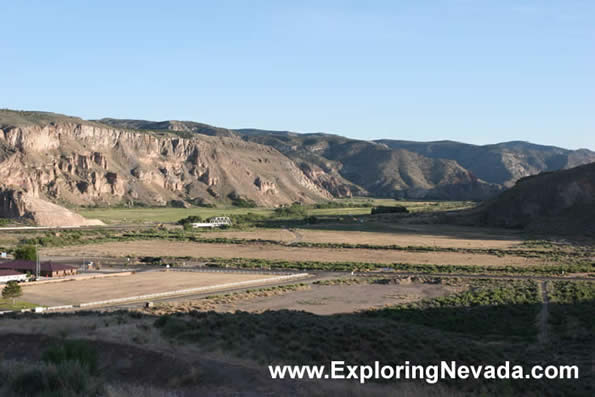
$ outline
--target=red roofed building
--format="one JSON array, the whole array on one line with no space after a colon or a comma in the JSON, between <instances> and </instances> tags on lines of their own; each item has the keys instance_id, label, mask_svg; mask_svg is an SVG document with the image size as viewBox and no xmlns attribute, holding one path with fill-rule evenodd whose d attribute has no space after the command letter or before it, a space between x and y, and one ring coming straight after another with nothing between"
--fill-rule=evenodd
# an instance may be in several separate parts
<instances>
[{"instance_id":1,"label":"red roofed building","mask_svg":"<svg viewBox=\"0 0 595 397\"><path fill-rule=\"evenodd\" d=\"M47 277L61 277L70 275L74 275L78 272L76 267L62 264L58 264L50 262L40 262L40 276ZM36 264L34 261L22 260L13 260L15 261L1 262L0 265L0 270L11 270L23 273L29 273L34 275L36 271Z\"/></svg>"}]
</instances>

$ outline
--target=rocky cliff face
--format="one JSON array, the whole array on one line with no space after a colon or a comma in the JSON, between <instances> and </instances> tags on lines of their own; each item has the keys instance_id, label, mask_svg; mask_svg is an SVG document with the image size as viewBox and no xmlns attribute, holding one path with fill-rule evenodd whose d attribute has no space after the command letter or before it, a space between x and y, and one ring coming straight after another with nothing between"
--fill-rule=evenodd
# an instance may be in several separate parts
<instances>
[{"instance_id":1,"label":"rocky cliff face","mask_svg":"<svg viewBox=\"0 0 595 397\"><path fill-rule=\"evenodd\" d=\"M150 133L111 127L103 124L67 118L63 120L28 123L0 123L0 185L15 187L30 196L81 205L136 203L163 205L172 201L213 202L217 199L227 197L231 193L267 206L290 203L295 201L310 202L331 198L330 194L311 180L289 159L273 148L248 142L232 137L214 137L197 134L190 138L183 138L171 133Z\"/></svg>"}]
</instances>

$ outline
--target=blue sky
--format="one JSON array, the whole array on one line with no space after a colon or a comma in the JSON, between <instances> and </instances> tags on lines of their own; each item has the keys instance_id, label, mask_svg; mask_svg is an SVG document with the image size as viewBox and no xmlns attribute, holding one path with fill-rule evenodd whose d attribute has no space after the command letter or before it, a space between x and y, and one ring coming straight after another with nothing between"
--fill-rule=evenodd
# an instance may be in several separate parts
<instances>
[{"instance_id":1,"label":"blue sky","mask_svg":"<svg viewBox=\"0 0 595 397\"><path fill-rule=\"evenodd\" d=\"M328 132L364 139L385 138L423 140L449 139L481 144L512 140L523 140L572 148L595 148L595 1L491 1L469 0L431 1L185 1L103 1L26 1L4 2L1 9L0 108L53 111L88 118L104 117L193 120L230 128L249 127L306 132Z\"/></svg>"}]
</instances>

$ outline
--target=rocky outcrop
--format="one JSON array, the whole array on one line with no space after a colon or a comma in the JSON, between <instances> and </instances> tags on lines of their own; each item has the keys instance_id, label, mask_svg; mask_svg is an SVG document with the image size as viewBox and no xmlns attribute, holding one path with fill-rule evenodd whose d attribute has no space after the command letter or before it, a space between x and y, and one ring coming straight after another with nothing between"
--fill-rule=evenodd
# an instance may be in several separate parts
<instances>
[{"instance_id":1,"label":"rocky outcrop","mask_svg":"<svg viewBox=\"0 0 595 397\"><path fill-rule=\"evenodd\" d=\"M0 148L4 148L0 163L0 182L2 186L13 186L33 197L71 203L75 205L111 205L121 203L140 202L151 205L161 205L174 201L209 203L225 197L232 191L261 205L273 206L297 201L312 202L332 197L327 191L314 183L289 159L275 149L233 137L209 136L198 134L186 139L173 133L139 131L111 127L103 124L67 118L37 123L2 123L2 115L8 111L0 111Z\"/></svg>"},{"instance_id":2,"label":"rocky outcrop","mask_svg":"<svg viewBox=\"0 0 595 397\"><path fill-rule=\"evenodd\" d=\"M40 226L56 227L63 226L77 226L102 225L102 221L87 219L65 208L34 196L33 194L14 189L6 188L0 188L0 217L31 221Z\"/></svg>"},{"instance_id":3,"label":"rocky outcrop","mask_svg":"<svg viewBox=\"0 0 595 397\"><path fill-rule=\"evenodd\" d=\"M274 182L270 181L266 181L259 176L254 180L254 185L257 187L260 192L264 194L269 193L275 194L277 192L277 188Z\"/></svg>"}]
</instances>

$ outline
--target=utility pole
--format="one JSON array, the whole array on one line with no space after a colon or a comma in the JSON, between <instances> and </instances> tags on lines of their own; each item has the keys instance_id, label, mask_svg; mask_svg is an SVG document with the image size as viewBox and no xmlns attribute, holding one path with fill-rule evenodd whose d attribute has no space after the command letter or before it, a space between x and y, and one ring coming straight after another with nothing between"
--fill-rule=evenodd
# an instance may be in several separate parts
<instances>
[{"instance_id":1,"label":"utility pole","mask_svg":"<svg viewBox=\"0 0 595 397\"><path fill-rule=\"evenodd\" d=\"M40 277L40 260L39 255L38 246L37 244L35 245L36 251L36 279L37 281Z\"/></svg>"}]
</instances>

